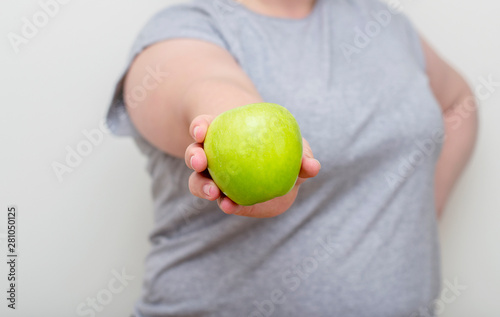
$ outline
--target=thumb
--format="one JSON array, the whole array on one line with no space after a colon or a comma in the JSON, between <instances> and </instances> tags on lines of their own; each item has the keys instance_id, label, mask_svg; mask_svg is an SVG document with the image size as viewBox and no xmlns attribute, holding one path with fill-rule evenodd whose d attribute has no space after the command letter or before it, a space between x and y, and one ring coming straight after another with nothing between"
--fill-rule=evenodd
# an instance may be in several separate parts
<instances>
[{"instance_id":1,"label":"thumb","mask_svg":"<svg viewBox=\"0 0 500 317\"><path fill-rule=\"evenodd\" d=\"M316 176L319 172L321 168L321 164L318 160L314 158L311 148L307 140L303 138L303 152L301 169L299 174L299 178L311 178Z\"/></svg>"}]
</instances>

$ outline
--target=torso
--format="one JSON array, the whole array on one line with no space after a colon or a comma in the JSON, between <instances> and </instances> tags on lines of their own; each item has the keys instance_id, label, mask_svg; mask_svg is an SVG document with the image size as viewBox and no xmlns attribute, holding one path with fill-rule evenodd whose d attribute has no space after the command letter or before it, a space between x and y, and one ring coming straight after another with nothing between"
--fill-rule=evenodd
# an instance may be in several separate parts
<instances>
[{"instance_id":1,"label":"torso","mask_svg":"<svg viewBox=\"0 0 500 317\"><path fill-rule=\"evenodd\" d=\"M308 19L293 21L263 17L233 5L231 13L221 14L216 7L198 0L194 6L209 13L215 27L227 43L227 48L250 77L266 102L278 103L288 108L298 121L303 135L310 143L315 155L323 165L320 175L302 185L295 204L284 215L269 219L253 219L226 215L219 211L215 203L204 202L191 196L185 185L190 172L182 161L153 150L145 143L138 143L149 154L156 210L155 229L152 235L153 249L146 263L145 297L137 304L140 312L169 311L176 316L265 316L261 310L273 307L273 316L407 316L431 303L439 289L439 262L433 192L434 167L441 147L435 136L442 132L441 113L428 85L417 36L402 16L392 14L392 19L366 47L348 61L341 47L341 43L353 43L356 27L364 28L373 18L369 12L384 10L382 6L372 1L336 1L320 0Z\"/></svg>"}]
</instances>

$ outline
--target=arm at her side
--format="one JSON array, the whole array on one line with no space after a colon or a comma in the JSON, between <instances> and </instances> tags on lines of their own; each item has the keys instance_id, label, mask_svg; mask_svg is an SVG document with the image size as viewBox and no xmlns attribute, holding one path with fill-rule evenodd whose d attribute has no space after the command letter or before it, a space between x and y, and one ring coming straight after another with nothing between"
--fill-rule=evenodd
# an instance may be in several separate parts
<instances>
[{"instance_id":1,"label":"arm at her side","mask_svg":"<svg viewBox=\"0 0 500 317\"><path fill-rule=\"evenodd\" d=\"M478 122L477 115L477 108L474 101L474 95L466 82L457 72L438 56L434 50L422 39L423 47L427 65L427 73L430 80L430 86L443 111L445 130L445 140L443 146L442 152L437 163L435 175L435 193L437 216L440 217L453 187L466 165L472 153L477 135ZM452 120L453 117L458 115L462 116L460 121Z\"/></svg>"}]
</instances>

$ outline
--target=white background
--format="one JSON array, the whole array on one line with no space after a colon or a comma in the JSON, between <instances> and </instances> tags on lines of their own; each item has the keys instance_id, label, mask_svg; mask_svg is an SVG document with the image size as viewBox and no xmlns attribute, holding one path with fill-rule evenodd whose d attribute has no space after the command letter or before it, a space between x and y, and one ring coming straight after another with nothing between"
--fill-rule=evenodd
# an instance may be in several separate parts
<instances>
[{"instance_id":1,"label":"white background","mask_svg":"<svg viewBox=\"0 0 500 317\"><path fill-rule=\"evenodd\" d=\"M3 1L0 7L0 97L2 113L0 119L1 162L0 167L0 293L0 316L80 316L75 312L79 304L107 289L114 278L113 272L124 272L134 277L121 291L116 293L96 316L129 316L134 302L140 293L143 260L148 250L147 236L152 224L152 205L149 192L149 181L145 171L145 162L131 140L114 138L108 134L72 172L65 174L60 183L52 168L54 162L64 163L68 146L74 149L85 137L81 131L98 129L111 96L113 86L124 67L129 48L138 31L152 14L174 1L129 1L107 0L68 1L27 44L20 45L17 55L7 38L10 31L20 35L24 17L30 19L41 10L38 1ZM475 155L454 193L440 227L443 258L443 279L464 285L468 288L462 291L444 306L442 316L472 316L491 317L500 315L500 151L498 139L500 135L500 86L490 97L482 101L480 107L480 135ZM500 3L494 0L401 0L405 12L434 47L464 75L473 88L490 75L500 82ZM6 207L12 204L18 205L18 275L18 308L15 312L6 309Z\"/></svg>"}]
</instances>

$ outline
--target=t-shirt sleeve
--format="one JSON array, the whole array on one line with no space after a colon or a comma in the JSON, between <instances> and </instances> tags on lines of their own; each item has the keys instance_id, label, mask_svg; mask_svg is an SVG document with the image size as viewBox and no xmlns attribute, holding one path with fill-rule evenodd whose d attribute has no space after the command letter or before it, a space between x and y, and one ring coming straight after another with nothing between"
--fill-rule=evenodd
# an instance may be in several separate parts
<instances>
[{"instance_id":1,"label":"t-shirt sleeve","mask_svg":"<svg viewBox=\"0 0 500 317\"><path fill-rule=\"evenodd\" d=\"M106 118L107 124L112 133L119 136L130 136L135 137L140 136L131 121L126 109L124 99L124 79L130 65L136 56L146 48L156 43L170 39L179 38L191 38L210 42L223 48L228 49L227 43L218 29L216 25L216 21L210 8L202 5L188 4L184 4L167 8L155 15L145 26L141 31L135 41L132 47L127 64L126 70L116 85L112 99Z\"/></svg>"},{"instance_id":2,"label":"t-shirt sleeve","mask_svg":"<svg viewBox=\"0 0 500 317\"><path fill-rule=\"evenodd\" d=\"M409 18L402 12L394 16L394 19L400 22L401 27L402 25L401 34L401 38L406 42L406 46L408 49L411 56L415 59L416 63L420 66L422 70L426 70L426 62L424 54L420 36L418 31L414 25Z\"/></svg>"}]
</instances>

